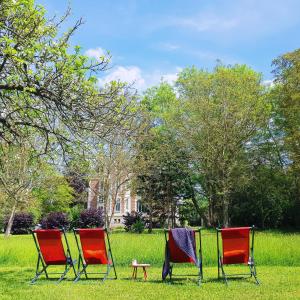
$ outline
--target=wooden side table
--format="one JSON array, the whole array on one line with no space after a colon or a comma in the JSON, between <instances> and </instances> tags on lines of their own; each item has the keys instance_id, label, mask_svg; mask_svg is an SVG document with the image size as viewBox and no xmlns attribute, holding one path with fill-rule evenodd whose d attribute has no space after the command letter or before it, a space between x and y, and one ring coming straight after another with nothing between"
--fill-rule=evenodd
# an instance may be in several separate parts
<instances>
[{"instance_id":1,"label":"wooden side table","mask_svg":"<svg viewBox=\"0 0 300 300\"><path fill-rule=\"evenodd\" d=\"M133 267L132 279L137 279L137 272L138 268L142 268L143 269L144 279L146 282L147 278L147 268L150 267L150 264L146 264L136 263L138 264L134 264L130 265Z\"/></svg>"}]
</instances>

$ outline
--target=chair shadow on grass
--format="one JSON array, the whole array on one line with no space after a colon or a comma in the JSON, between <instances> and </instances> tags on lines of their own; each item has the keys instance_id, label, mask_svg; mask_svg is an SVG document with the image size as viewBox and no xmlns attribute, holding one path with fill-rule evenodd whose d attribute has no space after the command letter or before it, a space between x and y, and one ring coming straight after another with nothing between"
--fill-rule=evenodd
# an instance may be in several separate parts
<instances>
[{"instance_id":1,"label":"chair shadow on grass","mask_svg":"<svg viewBox=\"0 0 300 300\"><path fill-rule=\"evenodd\" d=\"M229 276L231 277L227 278L227 283L229 286L231 282L240 282L238 281L249 283L254 283L256 285L255 281L252 282L253 278L254 277L248 276L243 276L245 277L239 276ZM208 278L202 281L205 283L221 283L225 285L226 287L225 279L223 278Z\"/></svg>"},{"instance_id":2,"label":"chair shadow on grass","mask_svg":"<svg viewBox=\"0 0 300 300\"><path fill-rule=\"evenodd\" d=\"M54 283L58 281L59 277L55 277L55 276L47 278L46 277L45 275L41 276L34 284L31 284L31 281L34 276L34 270L30 268L23 268L25 269L6 271L0 271L1 283L5 283L8 286L14 286L17 284L24 286L24 284L32 285L45 284L50 283L48 282ZM71 277L67 277L61 282L73 282L75 278L70 276Z\"/></svg>"},{"instance_id":3,"label":"chair shadow on grass","mask_svg":"<svg viewBox=\"0 0 300 300\"><path fill-rule=\"evenodd\" d=\"M173 278L171 282L169 279L164 280L164 281L161 279L154 279L148 278L146 281L142 278L132 279L134 278L128 277L124 277L119 279L124 280L131 282L142 283L166 284L164 285L178 285L182 286L187 284L188 281L189 285L191 283L195 283L197 286L197 280L193 278L182 277L178 278Z\"/></svg>"}]
</instances>

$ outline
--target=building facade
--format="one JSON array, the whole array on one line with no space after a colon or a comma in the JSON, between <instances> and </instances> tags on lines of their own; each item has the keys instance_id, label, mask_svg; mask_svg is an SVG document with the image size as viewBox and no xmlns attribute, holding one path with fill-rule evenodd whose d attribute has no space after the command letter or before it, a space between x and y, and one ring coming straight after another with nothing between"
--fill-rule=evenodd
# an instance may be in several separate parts
<instances>
[{"instance_id":1,"label":"building facade","mask_svg":"<svg viewBox=\"0 0 300 300\"><path fill-rule=\"evenodd\" d=\"M113 216L111 224L113 226L123 226L123 215L136 211L141 212L141 203L136 194L134 194L124 185L123 189L121 189L116 198L116 204L111 199L107 205L107 210L108 216L110 219L113 211L113 207L115 207ZM99 178L94 178L89 181L88 197L87 208L100 208L104 209L104 204L101 191L101 183Z\"/></svg>"}]
</instances>

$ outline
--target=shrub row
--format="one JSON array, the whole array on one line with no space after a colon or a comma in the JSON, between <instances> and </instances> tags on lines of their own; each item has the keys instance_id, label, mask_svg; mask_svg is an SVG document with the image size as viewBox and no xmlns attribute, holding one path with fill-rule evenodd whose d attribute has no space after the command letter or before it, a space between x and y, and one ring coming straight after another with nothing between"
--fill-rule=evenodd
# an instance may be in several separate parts
<instances>
[{"instance_id":1,"label":"shrub row","mask_svg":"<svg viewBox=\"0 0 300 300\"><path fill-rule=\"evenodd\" d=\"M78 216L75 220L71 220L67 214L60 212L51 212L42 218L39 225L43 229L47 229L62 228L69 229L77 227L80 228L104 227L103 211L100 209L87 209L80 212ZM32 214L23 212L18 212L20 213L16 213L13 223L11 233L14 234L27 234L35 227L34 218ZM5 229L7 226L8 220L6 219L4 226Z\"/></svg>"}]
</instances>

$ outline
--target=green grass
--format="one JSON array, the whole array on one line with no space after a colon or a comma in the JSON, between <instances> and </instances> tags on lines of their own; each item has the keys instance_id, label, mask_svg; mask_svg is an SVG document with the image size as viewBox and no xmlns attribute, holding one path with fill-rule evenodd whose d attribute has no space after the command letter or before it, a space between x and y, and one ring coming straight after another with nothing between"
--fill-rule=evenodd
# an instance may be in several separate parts
<instances>
[{"instance_id":1,"label":"green grass","mask_svg":"<svg viewBox=\"0 0 300 300\"><path fill-rule=\"evenodd\" d=\"M58 285L51 281L39 280L35 286L29 285L29 280L33 277L36 260L36 250L31 236L13 236L7 239L0 237L0 299L109 299L188 299L192 298L203 299L300 299L300 234L294 233L266 232L258 232L255 239L255 254L259 279L263 283L257 287L252 279L240 280L231 280L227 288L223 282L216 280L217 271L216 264L216 234L212 231L203 231L204 282L200 289L196 284L195 279L188 279L184 278L171 285L161 282L161 266L163 261L164 245L164 236L160 230L152 234L143 234L139 235L121 232L111 234L111 242L119 279L115 280L110 280L102 284L95 280L87 281L82 280L74 285L70 278ZM150 263L149 276L148 282L130 280L131 269L128 265L134 257L139 261ZM177 265L174 274L197 273L196 268L183 265ZM78 256L73 235L68 234L73 256ZM244 267L231 267L229 271L236 272L241 271Z\"/></svg>"}]
</instances>

